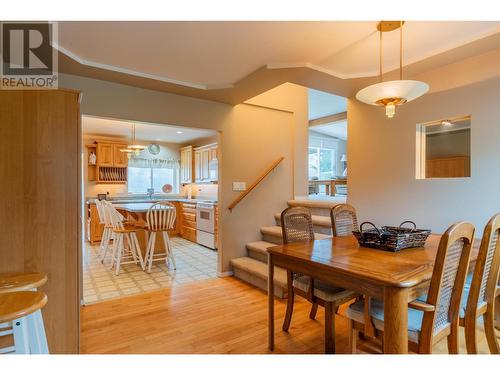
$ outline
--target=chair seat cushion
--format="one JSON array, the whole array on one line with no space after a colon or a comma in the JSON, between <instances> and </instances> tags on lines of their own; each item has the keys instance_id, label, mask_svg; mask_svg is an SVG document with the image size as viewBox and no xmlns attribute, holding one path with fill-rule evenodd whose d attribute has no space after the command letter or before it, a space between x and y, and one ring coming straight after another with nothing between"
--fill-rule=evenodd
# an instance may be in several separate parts
<instances>
[{"instance_id":1,"label":"chair seat cushion","mask_svg":"<svg viewBox=\"0 0 500 375\"><path fill-rule=\"evenodd\" d=\"M358 295L357 293L326 283L316 279L314 279L314 296L327 302L334 302L338 304L341 304L346 302L357 297ZM293 284L294 287L306 293L309 291L311 278L307 276L299 276L294 279Z\"/></svg>"},{"instance_id":2,"label":"chair seat cushion","mask_svg":"<svg viewBox=\"0 0 500 375\"><path fill-rule=\"evenodd\" d=\"M409 308L408 311L408 337L410 341L418 343L423 317L423 312ZM383 332L384 328L384 314L383 303L382 301L371 299L371 308L370 310L374 325L376 329ZM351 304L346 311L346 316L350 319L362 324L365 324L364 311L364 306L365 300Z\"/></svg>"}]
</instances>

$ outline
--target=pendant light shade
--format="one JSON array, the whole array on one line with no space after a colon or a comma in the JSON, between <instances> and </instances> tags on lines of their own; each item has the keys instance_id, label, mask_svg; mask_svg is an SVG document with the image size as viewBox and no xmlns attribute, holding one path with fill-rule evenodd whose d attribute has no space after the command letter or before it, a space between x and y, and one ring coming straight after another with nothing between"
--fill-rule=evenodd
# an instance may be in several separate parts
<instances>
[{"instance_id":1,"label":"pendant light shade","mask_svg":"<svg viewBox=\"0 0 500 375\"><path fill-rule=\"evenodd\" d=\"M371 85L359 91L356 95L356 99L367 104L385 106L386 108L386 113L387 117L392 118L395 112L395 105L401 105L415 99L425 94L429 89L429 85L423 82L412 80L395 80L393 81L386 81Z\"/></svg>"},{"instance_id":2,"label":"pendant light shade","mask_svg":"<svg viewBox=\"0 0 500 375\"><path fill-rule=\"evenodd\" d=\"M390 118L394 117L396 110L396 106L404 104L417 98L425 94L429 89L429 85L421 81L409 80L403 80L402 65L403 67L402 49L402 33L403 21L383 21L378 24L377 28L380 34L380 82L366 87L359 91L356 95L357 100L372 105L384 106L386 110L386 116ZM383 32L389 32L400 28L400 80L382 81L382 36Z\"/></svg>"},{"instance_id":3,"label":"pendant light shade","mask_svg":"<svg viewBox=\"0 0 500 375\"><path fill-rule=\"evenodd\" d=\"M132 154L136 155L137 156L139 155L141 151L145 149L145 146L137 144L136 141L135 122L133 125L132 123L131 140L132 145L128 145L126 149L120 149L121 152L127 153L127 158L131 158Z\"/></svg>"}]
</instances>

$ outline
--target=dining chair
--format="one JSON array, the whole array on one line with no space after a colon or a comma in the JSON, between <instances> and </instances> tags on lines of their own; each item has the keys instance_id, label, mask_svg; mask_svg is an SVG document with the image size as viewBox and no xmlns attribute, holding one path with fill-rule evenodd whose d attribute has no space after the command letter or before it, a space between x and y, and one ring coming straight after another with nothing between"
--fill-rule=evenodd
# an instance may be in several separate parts
<instances>
[{"instance_id":1,"label":"dining chair","mask_svg":"<svg viewBox=\"0 0 500 375\"><path fill-rule=\"evenodd\" d=\"M460 304L466 279L475 229L471 223L465 222L460 222L453 225L442 235L437 252L429 289L425 299L416 299L408 304L408 345L410 350L418 353L427 354L432 353L432 346L446 337L448 342L448 351L453 354L458 353L458 329ZM372 320L377 336L383 339L384 319L384 310L383 301L372 299L366 316L365 301L354 302L346 311L346 315L349 319L349 340L352 354L356 352L357 331L363 330L366 319Z\"/></svg>"},{"instance_id":2,"label":"dining chair","mask_svg":"<svg viewBox=\"0 0 500 375\"><path fill-rule=\"evenodd\" d=\"M469 354L477 354L477 350L476 323L479 318L483 317L485 332L489 349L492 354L500 354L500 347L495 332L495 316L494 318L496 300L500 295L500 286L498 286L500 266L500 243L499 239L500 225L500 214L497 214L490 219L485 228L481 242L478 255L472 277L468 277L461 303L459 324L465 328L466 349Z\"/></svg>"},{"instance_id":3,"label":"dining chair","mask_svg":"<svg viewBox=\"0 0 500 375\"><path fill-rule=\"evenodd\" d=\"M106 213L105 204L102 200L96 199L95 203L98 214L99 219L99 223L104 226L101 240L100 245L100 253L98 256L103 264L110 244L110 242L113 238L113 228L111 223Z\"/></svg>"},{"instance_id":4,"label":"dining chair","mask_svg":"<svg viewBox=\"0 0 500 375\"><path fill-rule=\"evenodd\" d=\"M121 265L134 263L135 264L139 264L144 271L145 267L141 251L136 232L140 229L124 222L124 218L109 201L105 203L106 214L111 222L115 239L113 242L111 263L109 268L111 269L115 266L115 275L118 275L120 270ZM125 240L128 242L126 247Z\"/></svg>"},{"instance_id":5,"label":"dining chair","mask_svg":"<svg viewBox=\"0 0 500 375\"><path fill-rule=\"evenodd\" d=\"M339 306L357 297L357 293L317 280L312 279L311 277L295 273L287 269L287 305L285 317L282 328L284 332L288 332L290 325L293 312L294 298L295 294L303 297L312 303L310 318L314 319L316 314L317 306L320 305L325 308L325 353L335 353L335 314L337 313ZM281 212L281 224L284 244L296 242L308 242L314 240L313 224L310 212L308 209L300 207L290 207Z\"/></svg>"},{"instance_id":6,"label":"dining chair","mask_svg":"<svg viewBox=\"0 0 500 375\"><path fill-rule=\"evenodd\" d=\"M147 223L147 228L149 235L145 258L145 264L148 264L147 272L151 272L151 269L153 261L165 260L168 268L169 261L171 261L175 270L176 268L172 245L168 233L168 231L175 228L176 215L176 207L169 202L158 202L151 206L146 215ZM155 253L156 234L161 232L165 248L165 252Z\"/></svg>"},{"instance_id":7,"label":"dining chair","mask_svg":"<svg viewBox=\"0 0 500 375\"><path fill-rule=\"evenodd\" d=\"M348 204L338 204L331 209L330 213L332 226L332 230L333 236L345 236L352 235L352 231L359 229L356 211L354 207Z\"/></svg>"}]
</instances>

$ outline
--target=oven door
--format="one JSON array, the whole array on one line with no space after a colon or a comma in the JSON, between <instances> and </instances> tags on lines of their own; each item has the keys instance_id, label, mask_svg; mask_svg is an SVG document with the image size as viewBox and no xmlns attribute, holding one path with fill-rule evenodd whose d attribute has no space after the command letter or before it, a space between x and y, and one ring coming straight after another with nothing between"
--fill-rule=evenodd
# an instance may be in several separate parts
<instances>
[{"instance_id":1,"label":"oven door","mask_svg":"<svg viewBox=\"0 0 500 375\"><path fill-rule=\"evenodd\" d=\"M215 225L214 216L214 206L204 206L198 205L197 210L197 230L198 230L214 234L214 223Z\"/></svg>"}]
</instances>

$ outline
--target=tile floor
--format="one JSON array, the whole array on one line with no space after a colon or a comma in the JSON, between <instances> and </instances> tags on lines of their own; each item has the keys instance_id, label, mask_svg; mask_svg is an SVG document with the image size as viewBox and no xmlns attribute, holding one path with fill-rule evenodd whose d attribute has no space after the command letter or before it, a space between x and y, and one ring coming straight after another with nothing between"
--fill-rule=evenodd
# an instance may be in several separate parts
<instances>
[{"instance_id":1,"label":"tile floor","mask_svg":"<svg viewBox=\"0 0 500 375\"><path fill-rule=\"evenodd\" d=\"M88 243L84 246L83 263L83 284L84 304L86 305L128 295L179 285L186 284L191 282L216 278L217 260L217 252L178 237L171 238L177 270L169 269L163 261L154 263L150 274L144 272L139 265L131 264L122 265L119 276L115 276L114 270L109 270L109 255L103 265L98 258L99 244L93 246Z\"/></svg>"}]
</instances>

